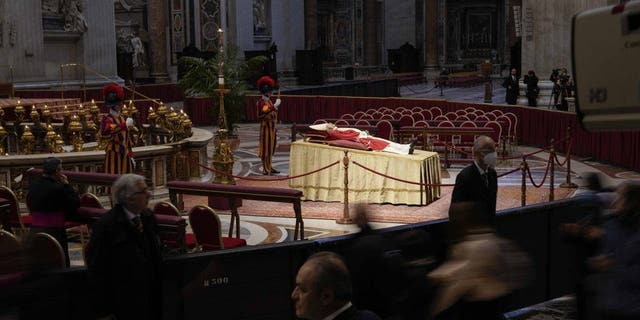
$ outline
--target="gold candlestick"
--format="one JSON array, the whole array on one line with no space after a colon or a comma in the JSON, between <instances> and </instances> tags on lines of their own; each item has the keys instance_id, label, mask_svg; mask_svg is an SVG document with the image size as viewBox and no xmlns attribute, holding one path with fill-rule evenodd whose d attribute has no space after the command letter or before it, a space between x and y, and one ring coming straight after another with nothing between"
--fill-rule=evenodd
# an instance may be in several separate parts
<instances>
[{"instance_id":1,"label":"gold candlestick","mask_svg":"<svg viewBox=\"0 0 640 320\"><path fill-rule=\"evenodd\" d=\"M25 125L23 133L20 140L22 147L22 153L25 154L30 154L32 153L33 145L35 138L33 134L31 132L29 127Z\"/></svg>"},{"instance_id":2,"label":"gold candlestick","mask_svg":"<svg viewBox=\"0 0 640 320\"><path fill-rule=\"evenodd\" d=\"M83 145L83 140L81 135L82 127L81 123L79 121L77 114L74 114L71 119L71 121L69 127L69 132L70 130L72 136L71 140L73 147L73 151L76 152L82 151Z\"/></svg>"},{"instance_id":3,"label":"gold candlestick","mask_svg":"<svg viewBox=\"0 0 640 320\"><path fill-rule=\"evenodd\" d=\"M0 156L3 155L5 155L5 141L8 135L8 133L5 128L1 125L0 126Z\"/></svg>"},{"instance_id":4,"label":"gold candlestick","mask_svg":"<svg viewBox=\"0 0 640 320\"><path fill-rule=\"evenodd\" d=\"M223 46L224 42L223 37L223 30L218 28L219 40L219 51L218 55L220 62L218 66L218 82L219 88L214 90L219 96L219 109L217 138L218 142L217 147L214 153L212 161L215 169L223 173L215 173L213 183L230 184L235 184L235 181L232 176L232 172L234 161L233 156L233 152L230 146L228 139L229 128L227 126L226 114L224 108L224 95L230 91L229 89L225 89L224 74L224 51Z\"/></svg>"}]
</instances>

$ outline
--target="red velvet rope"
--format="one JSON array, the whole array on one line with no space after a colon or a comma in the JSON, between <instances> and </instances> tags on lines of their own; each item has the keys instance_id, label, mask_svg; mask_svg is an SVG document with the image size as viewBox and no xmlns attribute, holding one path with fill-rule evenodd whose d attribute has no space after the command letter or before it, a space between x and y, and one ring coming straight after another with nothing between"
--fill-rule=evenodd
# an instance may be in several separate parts
<instances>
[{"instance_id":1,"label":"red velvet rope","mask_svg":"<svg viewBox=\"0 0 640 320\"><path fill-rule=\"evenodd\" d=\"M531 182L534 187L539 188L543 185L548 175L551 163L553 160L550 156L547 162L547 165L544 177L543 178L539 185L536 185L536 184L533 180L529 166L527 166L527 171L529 178Z\"/></svg>"},{"instance_id":2,"label":"red velvet rope","mask_svg":"<svg viewBox=\"0 0 640 320\"><path fill-rule=\"evenodd\" d=\"M570 151L572 146L572 141L570 141L565 154L565 158L563 162L561 164L560 161L558 159L557 154L554 154L555 160L558 165L562 167L563 166L566 164L569 158Z\"/></svg>"},{"instance_id":3,"label":"red velvet rope","mask_svg":"<svg viewBox=\"0 0 640 320\"><path fill-rule=\"evenodd\" d=\"M508 172L500 174L501 175L497 175L497 179L498 178L508 175L517 171L522 170L519 168L520 167L516 168Z\"/></svg>"},{"instance_id":4,"label":"red velvet rope","mask_svg":"<svg viewBox=\"0 0 640 320\"><path fill-rule=\"evenodd\" d=\"M545 147L547 148L543 148L540 150L532 152L518 156L506 157L499 157L496 159L501 160L510 160L519 159L523 157L527 157L543 152L548 148L551 148L549 147ZM455 151L468 155L472 155L472 153L457 148L452 144L450 144L447 142L436 139L435 141L438 142L445 144L448 147Z\"/></svg>"},{"instance_id":5,"label":"red velvet rope","mask_svg":"<svg viewBox=\"0 0 640 320\"><path fill-rule=\"evenodd\" d=\"M217 170L213 168L208 167L197 162L191 159L189 160L200 167L215 173L223 175L237 179L253 181L280 181L298 178L309 175L313 174L326 169L340 163L340 160L334 162L328 165L312 171L298 175L294 176L289 176L278 178L253 178L238 176Z\"/></svg>"},{"instance_id":6,"label":"red velvet rope","mask_svg":"<svg viewBox=\"0 0 640 320\"><path fill-rule=\"evenodd\" d=\"M410 184L426 186L454 186L454 184L428 184L406 180L390 176L372 169L364 166L356 161L352 161L354 164L364 169L373 173L384 177L390 179Z\"/></svg>"}]
</instances>

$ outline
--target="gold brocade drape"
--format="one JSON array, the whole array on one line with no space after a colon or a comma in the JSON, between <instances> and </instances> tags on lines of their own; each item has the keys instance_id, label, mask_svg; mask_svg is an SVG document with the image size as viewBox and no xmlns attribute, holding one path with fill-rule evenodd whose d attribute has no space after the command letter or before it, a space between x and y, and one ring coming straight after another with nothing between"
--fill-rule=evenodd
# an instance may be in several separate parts
<instances>
[{"instance_id":1,"label":"gold brocade drape","mask_svg":"<svg viewBox=\"0 0 640 320\"><path fill-rule=\"evenodd\" d=\"M413 182L440 184L440 166L438 153L418 150L412 155L402 155L385 152L379 152L348 149L320 144L297 141L291 144L290 161L290 176L300 175L317 169L340 160L340 164L310 175L290 180L289 184L291 188L303 191L305 200L328 201L344 201L344 169L341 161L344 156L344 150L349 150L349 202L383 203L425 205L440 197L440 186L424 187L420 185L407 183L387 178L364 169L354 164L353 161L373 170L389 176Z\"/></svg>"}]
</instances>

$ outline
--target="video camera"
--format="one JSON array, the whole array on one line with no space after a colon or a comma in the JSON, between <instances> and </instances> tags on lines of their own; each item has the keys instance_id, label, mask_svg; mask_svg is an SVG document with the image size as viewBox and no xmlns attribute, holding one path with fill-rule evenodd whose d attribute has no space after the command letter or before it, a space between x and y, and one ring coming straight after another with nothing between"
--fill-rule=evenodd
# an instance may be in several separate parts
<instances>
[{"instance_id":1,"label":"video camera","mask_svg":"<svg viewBox=\"0 0 640 320\"><path fill-rule=\"evenodd\" d=\"M640 128L640 69L640 1L632 1L613 6L583 11L573 17L572 28L573 79L576 86L576 109L583 129L597 131L604 130L636 130Z\"/></svg>"}]
</instances>

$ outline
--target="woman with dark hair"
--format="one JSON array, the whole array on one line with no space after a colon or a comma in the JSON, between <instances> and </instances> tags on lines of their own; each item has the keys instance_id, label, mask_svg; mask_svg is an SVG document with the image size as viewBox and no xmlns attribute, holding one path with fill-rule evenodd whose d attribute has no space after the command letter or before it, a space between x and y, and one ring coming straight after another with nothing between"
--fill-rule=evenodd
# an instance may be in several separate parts
<instances>
[{"instance_id":1,"label":"woman with dark hair","mask_svg":"<svg viewBox=\"0 0 640 320\"><path fill-rule=\"evenodd\" d=\"M123 174L133 172L134 162L132 149L133 144L129 134L128 128L134 125L133 118L125 118L120 114L124 97L124 93L123 88L114 83L103 86L104 104L110 108L109 113L103 116L101 121L100 132L102 139L106 141L105 152L104 173Z\"/></svg>"},{"instance_id":2,"label":"woman with dark hair","mask_svg":"<svg viewBox=\"0 0 640 320\"><path fill-rule=\"evenodd\" d=\"M270 76L262 76L257 82L257 86L262 94L261 99L256 102L258 118L260 121L260 137L258 154L262 161L264 175L269 175L273 173L280 173L272 167L272 157L275 152L276 142L276 128L278 108L281 103L280 98L276 99L275 103L271 101L272 91L275 86L275 82Z\"/></svg>"},{"instance_id":3,"label":"woman with dark hair","mask_svg":"<svg viewBox=\"0 0 640 320\"><path fill-rule=\"evenodd\" d=\"M538 83L539 79L538 78L533 70L529 70L523 81L526 86L526 95L528 99L528 105L532 107L537 107L537 98L539 91Z\"/></svg>"}]
</instances>

